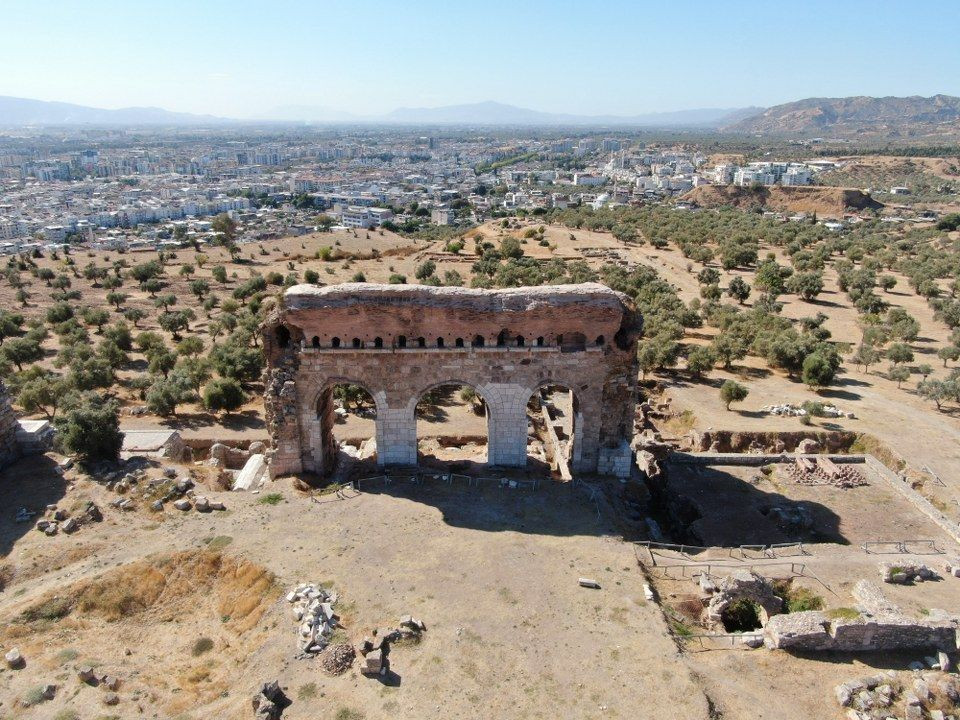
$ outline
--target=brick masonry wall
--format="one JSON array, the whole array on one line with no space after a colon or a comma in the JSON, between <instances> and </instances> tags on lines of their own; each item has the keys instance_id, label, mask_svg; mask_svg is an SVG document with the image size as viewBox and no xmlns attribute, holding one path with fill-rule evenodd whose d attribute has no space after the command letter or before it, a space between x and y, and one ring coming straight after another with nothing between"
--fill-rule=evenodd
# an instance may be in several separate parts
<instances>
[{"instance_id":1,"label":"brick masonry wall","mask_svg":"<svg viewBox=\"0 0 960 720\"><path fill-rule=\"evenodd\" d=\"M574 471L628 475L637 376L635 338L638 321L619 295L607 290L599 306L586 295L582 307L577 304L554 308L537 303L528 329L523 311L479 313L472 311L459 327L442 305L404 306L393 316L389 306L333 308L299 308L293 313L281 308L261 329L269 363L265 377L267 420L275 448L270 470L274 476L307 471L322 473L329 469L331 424L318 409L330 407L326 395L340 382L363 386L375 401L378 460L381 465L414 465L417 460L415 407L424 393L440 385L461 384L472 387L486 402L488 417L488 464L519 467L525 466L528 421L526 407L531 395L544 385L558 384L574 392L579 427L575 431ZM351 313L356 324L337 331L360 337L396 338L429 327L431 318L456 337L491 336L492 342L481 347L455 347L452 341L442 347L351 347L314 346L311 333L344 322ZM569 339L574 330L583 336L603 335L602 344L562 345L496 345L498 328L509 326L512 333L541 332L548 326ZM365 328L370 317L376 317L376 328Z\"/></svg>"}]
</instances>

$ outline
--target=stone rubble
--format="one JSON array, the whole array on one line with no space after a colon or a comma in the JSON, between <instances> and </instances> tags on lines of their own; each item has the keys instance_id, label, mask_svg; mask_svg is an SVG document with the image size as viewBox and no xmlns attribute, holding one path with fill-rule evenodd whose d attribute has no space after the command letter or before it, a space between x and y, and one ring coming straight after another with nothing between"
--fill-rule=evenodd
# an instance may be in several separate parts
<instances>
[{"instance_id":1,"label":"stone rubble","mask_svg":"<svg viewBox=\"0 0 960 720\"><path fill-rule=\"evenodd\" d=\"M25 661L18 648L13 648L7 652L4 657L7 667L11 669L20 669L25 665Z\"/></svg>"},{"instance_id":2,"label":"stone rubble","mask_svg":"<svg viewBox=\"0 0 960 720\"><path fill-rule=\"evenodd\" d=\"M336 643L328 646L319 656L321 668L328 674L334 676L339 675L347 671L351 666L356 656L356 652L351 644L345 643Z\"/></svg>"},{"instance_id":3,"label":"stone rubble","mask_svg":"<svg viewBox=\"0 0 960 720\"><path fill-rule=\"evenodd\" d=\"M761 408L761 411L776 416L801 417L806 416L808 413L803 407L791 404L781 404L777 405L768 405ZM835 406L829 405L825 405L822 409L823 416L831 418L855 418L854 413L842 411Z\"/></svg>"},{"instance_id":4,"label":"stone rubble","mask_svg":"<svg viewBox=\"0 0 960 720\"><path fill-rule=\"evenodd\" d=\"M887 720L891 718L906 718L910 720L955 720L960 713L960 683L956 676L937 670L925 670L922 662L911 663L912 670L899 671L892 670L846 682L835 687L835 697L841 708L848 708L846 715L850 720Z\"/></svg>"},{"instance_id":5,"label":"stone rubble","mask_svg":"<svg viewBox=\"0 0 960 720\"><path fill-rule=\"evenodd\" d=\"M894 584L905 584L914 582L940 579L940 575L928 567L924 564L898 564L887 562L879 564L878 568L883 582Z\"/></svg>"},{"instance_id":6,"label":"stone rubble","mask_svg":"<svg viewBox=\"0 0 960 720\"><path fill-rule=\"evenodd\" d=\"M398 627L394 629L384 628L374 630L371 635L363 640L360 647L360 654L365 658L360 668L361 673L367 676L385 676L389 670L389 662L390 644L405 640L419 641L422 633L426 631L426 625L422 621L409 615L401 618Z\"/></svg>"},{"instance_id":7,"label":"stone rubble","mask_svg":"<svg viewBox=\"0 0 960 720\"><path fill-rule=\"evenodd\" d=\"M334 613L333 607L337 600L336 594L328 591L318 585L310 583L304 583L299 585L286 596L287 601L292 604L294 618L299 622L298 637L298 646L301 651L308 654L320 653L328 646L329 640L338 624L339 617Z\"/></svg>"},{"instance_id":8,"label":"stone rubble","mask_svg":"<svg viewBox=\"0 0 960 720\"><path fill-rule=\"evenodd\" d=\"M46 506L46 517L36 521L35 528L51 537L61 531L67 534L71 534L92 523L97 523L103 520L102 512L94 502L88 501L82 512L75 516L71 517L66 510L58 508L55 504Z\"/></svg>"},{"instance_id":9,"label":"stone rubble","mask_svg":"<svg viewBox=\"0 0 960 720\"><path fill-rule=\"evenodd\" d=\"M254 717L258 720L279 720L284 709L292 703L280 687L277 680L262 684L260 691L253 697L251 702L254 713Z\"/></svg>"}]
</instances>

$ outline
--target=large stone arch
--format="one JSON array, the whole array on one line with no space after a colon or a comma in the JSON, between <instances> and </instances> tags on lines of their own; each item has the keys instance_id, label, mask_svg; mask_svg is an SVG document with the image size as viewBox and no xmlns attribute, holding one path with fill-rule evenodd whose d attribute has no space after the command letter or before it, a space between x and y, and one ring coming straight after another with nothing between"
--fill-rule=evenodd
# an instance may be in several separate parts
<instances>
[{"instance_id":1,"label":"large stone arch","mask_svg":"<svg viewBox=\"0 0 960 720\"><path fill-rule=\"evenodd\" d=\"M332 468L332 460L336 451L336 445L333 436L333 417L332 394L334 388L339 385L349 384L361 387L374 401L376 415L375 422L375 438L379 449L381 438L381 413L386 408L384 391L375 389L367 383L347 376L335 376L321 379L308 386L302 394L299 410L300 437L302 450L301 461L303 470L324 474Z\"/></svg>"},{"instance_id":2,"label":"large stone arch","mask_svg":"<svg viewBox=\"0 0 960 720\"><path fill-rule=\"evenodd\" d=\"M637 370L635 344L642 322L624 295L597 284L488 290L442 287L347 284L338 286L293 286L264 324L262 334L267 363L264 379L268 428L273 442L271 469L273 476L323 468L322 437L316 425L316 402L324 388L343 381L362 386L375 398L378 454L381 465L414 465L417 461L415 408L423 392L443 384L466 384L484 398L488 413L488 464L524 467L527 459L527 401L540 386L554 384L569 388L578 400L581 434L576 470L628 474ZM329 343L329 338L361 338L360 348L351 342ZM470 346L470 338L484 336L484 346ZM463 348L454 344L457 337L466 339ZM275 332L282 324L290 336ZM442 347L437 347L437 337L447 338ZM403 335L409 342L393 342ZM325 340L314 345L313 336Z\"/></svg>"},{"instance_id":3,"label":"large stone arch","mask_svg":"<svg viewBox=\"0 0 960 720\"><path fill-rule=\"evenodd\" d=\"M578 394L574 383L560 379L549 379L541 382L531 390L524 405L525 409L532 397L546 387L562 387L569 391L572 397L572 408L573 412L570 463L571 469L576 470L584 467L586 456L595 457L596 437L600 425L591 423L588 427L585 420L585 415L581 398L582 391ZM588 446L588 453L584 452L585 445Z\"/></svg>"},{"instance_id":4,"label":"large stone arch","mask_svg":"<svg viewBox=\"0 0 960 720\"><path fill-rule=\"evenodd\" d=\"M417 439L417 426L416 409L424 395L436 388L447 386L463 386L471 388L484 402L486 410L487 432L488 443L487 452L489 465L490 451L490 441L493 419L493 415L487 392L482 386L472 381L464 380L455 375L449 379L434 381L414 392L407 404L407 408L413 423L413 433L414 453L416 457Z\"/></svg>"}]
</instances>

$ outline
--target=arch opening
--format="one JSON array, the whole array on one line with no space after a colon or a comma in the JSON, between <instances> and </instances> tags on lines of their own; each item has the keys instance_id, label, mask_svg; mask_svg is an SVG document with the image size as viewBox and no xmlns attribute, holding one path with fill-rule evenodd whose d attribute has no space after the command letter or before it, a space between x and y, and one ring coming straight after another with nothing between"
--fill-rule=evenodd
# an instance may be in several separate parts
<instances>
[{"instance_id":1,"label":"arch opening","mask_svg":"<svg viewBox=\"0 0 960 720\"><path fill-rule=\"evenodd\" d=\"M280 348L286 348L290 345L291 334L289 329L283 325L278 325L275 332L277 344Z\"/></svg>"},{"instance_id":2,"label":"arch opening","mask_svg":"<svg viewBox=\"0 0 960 720\"><path fill-rule=\"evenodd\" d=\"M319 422L321 458L313 458L317 472L328 476L332 474L334 479L349 474L358 463L369 464L372 472L376 462L376 404L370 392L359 384L347 382L331 383L319 393L316 406L317 418Z\"/></svg>"},{"instance_id":3,"label":"arch opening","mask_svg":"<svg viewBox=\"0 0 960 720\"><path fill-rule=\"evenodd\" d=\"M464 346L464 342L463 338L462 338L457 337L455 341L455 347L459 348L463 348Z\"/></svg>"},{"instance_id":4,"label":"arch opening","mask_svg":"<svg viewBox=\"0 0 960 720\"><path fill-rule=\"evenodd\" d=\"M471 343L471 347L483 347L485 343L485 338L481 335L477 334L473 339Z\"/></svg>"},{"instance_id":5,"label":"arch opening","mask_svg":"<svg viewBox=\"0 0 960 720\"><path fill-rule=\"evenodd\" d=\"M319 336L313 336L313 337L311 341L311 346L316 349L320 348L321 346L320 340Z\"/></svg>"},{"instance_id":6,"label":"arch opening","mask_svg":"<svg viewBox=\"0 0 960 720\"><path fill-rule=\"evenodd\" d=\"M578 400L571 388L563 384L547 383L537 388L531 395L527 403L527 448L528 464L544 467L561 480L571 480L573 469L579 459L582 432Z\"/></svg>"},{"instance_id":7,"label":"arch opening","mask_svg":"<svg viewBox=\"0 0 960 720\"><path fill-rule=\"evenodd\" d=\"M400 348L407 348L407 339L405 335L400 335L397 339L397 346Z\"/></svg>"},{"instance_id":8,"label":"arch opening","mask_svg":"<svg viewBox=\"0 0 960 720\"><path fill-rule=\"evenodd\" d=\"M341 341L339 337L333 337L331 341L331 347L336 348L340 348L341 346Z\"/></svg>"},{"instance_id":9,"label":"arch opening","mask_svg":"<svg viewBox=\"0 0 960 720\"><path fill-rule=\"evenodd\" d=\"M378 349L383 348L383 341L382 337L378 337L380 336L374 338L374 348Z\"/></svg>"},{"instance_id":10,"label":"arch opening","mask_svg":"<svg viewBox=\"0 0 960 720\"><path fill-rule=\"evenodd\" d=\"M355 349L361 349L363 344L361 339L356 337L352 339L352 347Z\"/></svg>"},{"instance_id":11,"label":"arch opening","mask_svg":"<svg viewBox=\"0 0 960 720\"><path fill-rule=\"evenodd\" d=\"M436 343L437 347L439 348L443 348L445 343L444 338L442 337L438 337Z\"/></svg>"},{"instance_id":12,"label":"arch opening","mask_svg":"<svg viewBox=\"0 0 960 720\"><path fill-rule=\"evenodd\" d=\"M488 456L489 422L487 405L484 399L471 385L452 381L426 389L420 396L415 409L418 464L428 468L432 467L449 471L466 471L480 468L486 464Z\"/></svg>"}]
</instances>

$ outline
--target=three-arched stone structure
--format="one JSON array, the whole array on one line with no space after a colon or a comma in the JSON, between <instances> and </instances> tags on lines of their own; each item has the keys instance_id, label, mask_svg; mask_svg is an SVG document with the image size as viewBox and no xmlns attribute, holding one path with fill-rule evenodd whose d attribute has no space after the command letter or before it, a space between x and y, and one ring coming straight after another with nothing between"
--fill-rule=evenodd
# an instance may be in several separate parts
<instances>
[{"instance_id":1,"label":"three-arched stone structure","mask_svg":"<svg viewBox=\"0 0 960 720\"><path fill-rule=\"evenodd\" d=\"M573 471L629 475L637 369L635 348L642 321L625 296L599 284L531 287L500 290L353 283L326 287L299 285L286 290L282 304L261 327L266 355L265 395L268 426L273 440L271 475L328 471L333 454L331 391L336 384L349 383L364 387L375 400L377 457L380 466L417 464L416 405L425 392L442 384L469 385L485 400L488 416L488 465L523 467L527 461L527 401L543 385L561 385L573 392L577 427L571 461Z\"/></svg>"}]
</instances>

